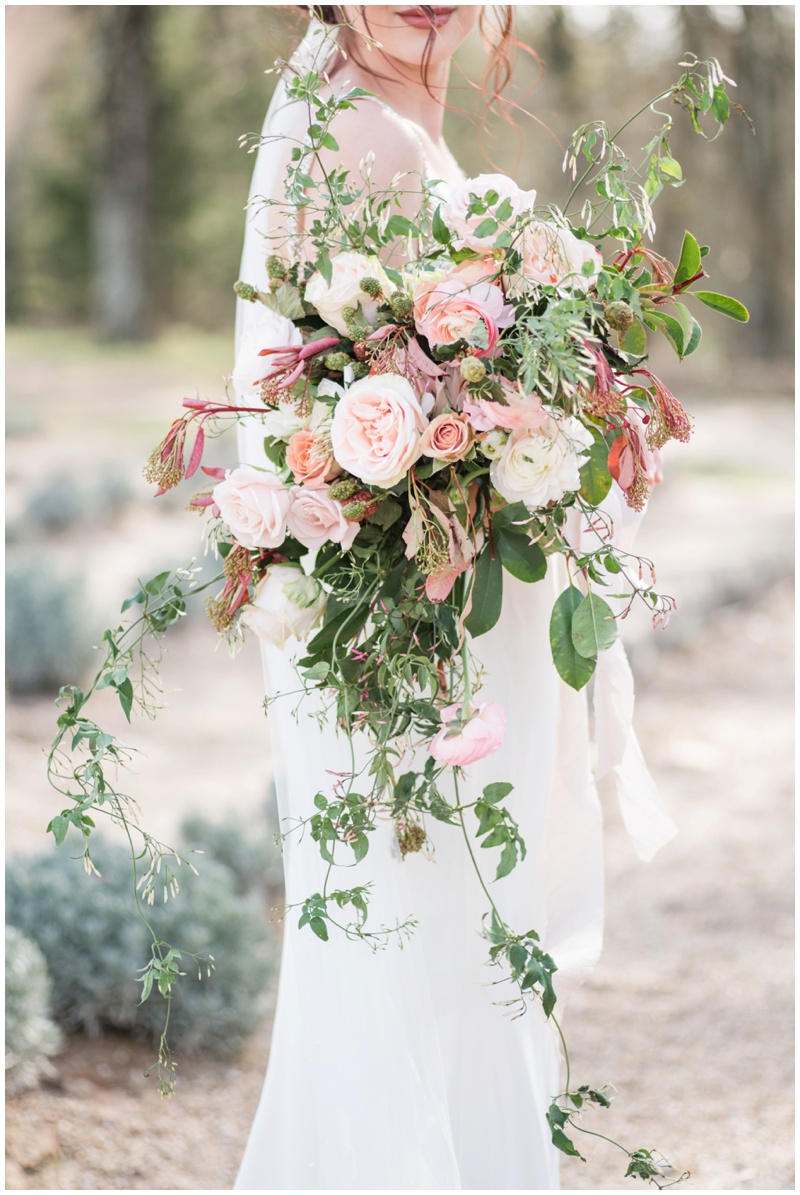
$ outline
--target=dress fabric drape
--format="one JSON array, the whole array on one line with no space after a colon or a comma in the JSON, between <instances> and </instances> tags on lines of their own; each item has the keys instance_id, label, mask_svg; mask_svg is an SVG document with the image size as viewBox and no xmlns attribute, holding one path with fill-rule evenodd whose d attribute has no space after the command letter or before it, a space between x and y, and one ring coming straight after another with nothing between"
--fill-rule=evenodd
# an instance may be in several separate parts
<instances>
[{"instance_id":1,"label":"dress fabric drape","mask_svg":"<svg viewBox=\"0 0 800 1195\"><path fill-rule=\"evenodd\" d=\"M242 1190L321 1189L559 1189L558 1153L551 1144L544 1114L560 1083L555 1038L538 1005L516 1020L495 1004L513 995L497 969L486 966L488 945L479 932L487 907L458 828L429 822L435 853L400 856L390 820L370 835L370 851L360 865L334 874L340 888L374 881L368 927L392 926L412 916L418 923L407 942L376 952L334 933L326 944L297 925L297 911L287 913L277 1007L266 1081L235 1187ZM587 701L560 682L550 657L549 620L553 602L567 581L561 558L551 560L546 580L530 586L505 575L503 613L497 626L472 646L487 672L480 699L502 703L509 721L502 750L469 768L461 799L471 801L492 780L510 781L515 787L507 802L527 844L527 859L491 889L505 921L521 933L535 927L559 967L555 982L560 1002L588 974L601 949L603 914L602 821L591 769ZM314 704L289 695L270 705L268 721L282 829L311 814L315 792L330 793L336 774L351 770L347 740L313 718ZM674 831L653 790L638 807L637 790L647 773L630 726L633 690L622 648L599 663L597 688L605 695L597 719L604 770L616 773L620 792L628 795L629 827L642 857L649 857ZM285 842L286 899L289 906L320 890L325 868L311 837L292 834ZM240 278L266 289L264 210L248 219ZM273 142L259 150L251 195L278 196L288 150ZM297 692L291 642L285 651L261 647L268 695ZM257 418L239 427L239 461L269 469ZM273 100L264 133L297 132L298 115ZM238 302L237 338L258 315L257 305ZM477 851L485 876L492 879L497 851ZM633 524L620 508L620 523Z\"/></svg>"}]
</instances>

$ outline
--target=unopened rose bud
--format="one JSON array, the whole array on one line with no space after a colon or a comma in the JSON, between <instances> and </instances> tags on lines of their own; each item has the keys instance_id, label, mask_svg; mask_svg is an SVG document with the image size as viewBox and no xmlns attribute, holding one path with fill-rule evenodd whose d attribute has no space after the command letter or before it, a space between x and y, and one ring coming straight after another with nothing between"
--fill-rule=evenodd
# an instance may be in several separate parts
<instances>
[{"instance_id":1,"label":"unopened rose bud","mask_svg":"<svg viewBox=\"0 0 800 1195\"><path fill-rule=\"evenodd\" d=\"M471 356L467 356L460 361L460 373L462 378L468 383L475 384L480 382L486 377L486 368L482 361L475 357Z\"/></svg>"},{"instance_id":2,"label":"unopened rose bud","mask_svg":"<svg viewBox=\"0 0 800 1195\"><path fill-rule=\"evenodd\" d=\"M382 291L380 283L376 278L370 276L366 276L361 279L359 286L361 290L370 297L374 299L379 299L382 295Z\"/></svg>"},{"instance_id":3,"label":"unopened rose bud","mask_svg":"<svg viewBox=\"0 0 800 1195\"><path fill-rule=\"evenodd\" d=\"M605 319L611 328L619 332L626 332L635 323L635 314L629 305L624 300L617 300L605 305L604 310Z\"/></svg>"}]
</instances>

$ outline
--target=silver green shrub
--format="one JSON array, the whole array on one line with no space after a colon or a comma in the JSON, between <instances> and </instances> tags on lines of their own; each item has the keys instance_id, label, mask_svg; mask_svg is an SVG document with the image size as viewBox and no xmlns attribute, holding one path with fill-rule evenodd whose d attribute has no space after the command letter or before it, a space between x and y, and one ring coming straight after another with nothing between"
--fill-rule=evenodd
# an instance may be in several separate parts
<instances>
[{"instance_id":1,"label":"silver green shrub","mask_svg":"<svg viewBox=\"0 0 800 1195\"><path fill-rule=\"evenodd\" d=\"M12 926L6 926L5 945L5 1074L7 1092L19 1092L35 1087L52 1069L48 1058L59 1050L61 1043L60 1031L50 1018L51 982L44 955L37 945Z\"/></svg>"},{"instance_id":2,"label":"silver green shrub","mask_svg":"<svg viewBox=\"0 0 800 1195\"><path fill-rule=\"evenodd\" d=\"M181 836L187 846L203 852L203 858L214 860L228 867L236 878L238 890L243 893L254 891L264 893L275 892L283 887L283 862L280 849L275 840L278 829L277 813L271 803L265 810L265 816L255 823L242 817L227 815L225 822L214 821L201 815L190 815L181 824Z\"/></svg>"},{"instance_id":3,"label":"silver green shrub","mask_svg":"<svg viewBox=\"0 0 800 1195\"><path fill-rule=\"evenodd\" d=\"M51 693L61 685L78 680L88 667L93 654L89 618L83 585L79 577L61 578L54 576L41 555L27 555L9 560L6 576L6 679L9 690L13 695L43 692Z\"/></svg>"},{"instance_id":4,"label":"silver green shrub","mask_svg":"<svg viewBox=\"0 0 800 1195\"><path fill-rule=\"evenodd\" d=\"M106 1028L132 1030L155 1041L164 1027L164 999L155 991L144 1005L139 1004L141 989L135 973L150 959L149 936L131 901L131 863L125 847L98 842L92 854L102 876L88 876L69 853L69 837L63 849L11 859L6 870L6 919L36 941L46 958L53 982L53 1013L65 1030L82 1030L94 1036ZM178 898L146 910L158 934L180 948L214 956L218 970L198 981L196 967L189 958L181 969L188 974L175 985L169 1039L178 1048L228 1055L236 1052L259 1022L277 956L260 901L243 897L230 870L218 862L197 857L199 879L182 867Z\"/></svg>"}]
</instances>

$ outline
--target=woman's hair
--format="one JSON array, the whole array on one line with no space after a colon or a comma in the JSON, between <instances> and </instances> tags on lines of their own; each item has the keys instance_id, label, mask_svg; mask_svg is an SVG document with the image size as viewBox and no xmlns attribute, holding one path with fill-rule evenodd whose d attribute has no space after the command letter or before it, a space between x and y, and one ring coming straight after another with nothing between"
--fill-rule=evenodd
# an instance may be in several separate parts
<instances>
[{"instance_id":1,"label":"woman's hair","mask_svg":"<svg viewBox=\"0 0 800 1195\"><path fill-rule=\"evenodd\" d=\"M498 15L494 28L488 17L487 6L482 6L479 21L479 30L489 50L489 60L480 89L487 95L487 108L502 98L502 93L510 80L512 72L511 53L519 44L513 36L514 5L494 5ZM296 7L330 26L346 25L341 6L331 5L301 5ZM431 27L423 52L421 63L422 82L431 96L441 102L433 93L428 83L428 73L436 39L436 31L433 19L433 7L424 5L420 8L431 16ZM347 51L356 63L380 79L380 74L359 59L355 51L352 38L351 44L346 46ZM370 33L367 6L363 6L363 17L366 28Z\"/></svg>"}]
</instances>

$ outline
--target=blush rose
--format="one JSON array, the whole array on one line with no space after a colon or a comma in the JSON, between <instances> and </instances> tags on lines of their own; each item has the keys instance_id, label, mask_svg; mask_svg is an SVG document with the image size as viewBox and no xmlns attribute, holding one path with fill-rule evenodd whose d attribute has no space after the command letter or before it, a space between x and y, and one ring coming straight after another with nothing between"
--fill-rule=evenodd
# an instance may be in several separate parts
<instances>
[{"instance_id":1,"label":"blush rose","mask_svg":"<svg viewBox=\"0 0 800 1195\"><path fill-rule=\"evenodd\" d=\"M420 454L448 463L464 459L471 447L474 440L474 432L464 416L449 412L445 412L432 420L423 433L420 443Z\"/></svg>"},{"instance_id":2,"label":"blush rose","mask_svg":"<svg viewBox=\"0 0 800 1195\"><path fill-rule=\"evenodd\" d=\"M235 539L246 548L276 548L284 541L286 530L286 520L291 500L289 490L275 474L248 467L240 467L230 472L226 479L213 488L213 496L223 521L230 529Z\"/></svg>"},{"instance_id":3,"label":"blush rose","mask_svg":"<svg viewBox=\"0 0 800 1195\"><path fill-rule=\"evenodd\" d=\"M427 423L415 392L409 382L399 375L386 373L363 378L349 387L336 406L331 429L334 459L342 468L369 485L388 488L400 481L420 454L420 439Z\"/></svg>"},{"instance_id":4,"label":"blush rose","mask_svg":"<svg viewBox=\"0 0 800 1195\"><path fill-rule=\"evenodd\" d=\"M294 486L291 491L291 503L287 518L288 529L291 535L310 550L315 550L332 541L340 544L343 550L349 550L360 528L360 523L346 520L340 504L327 496L328 487L312 488L305 486Z\"/></svg>"}]
</instances>

